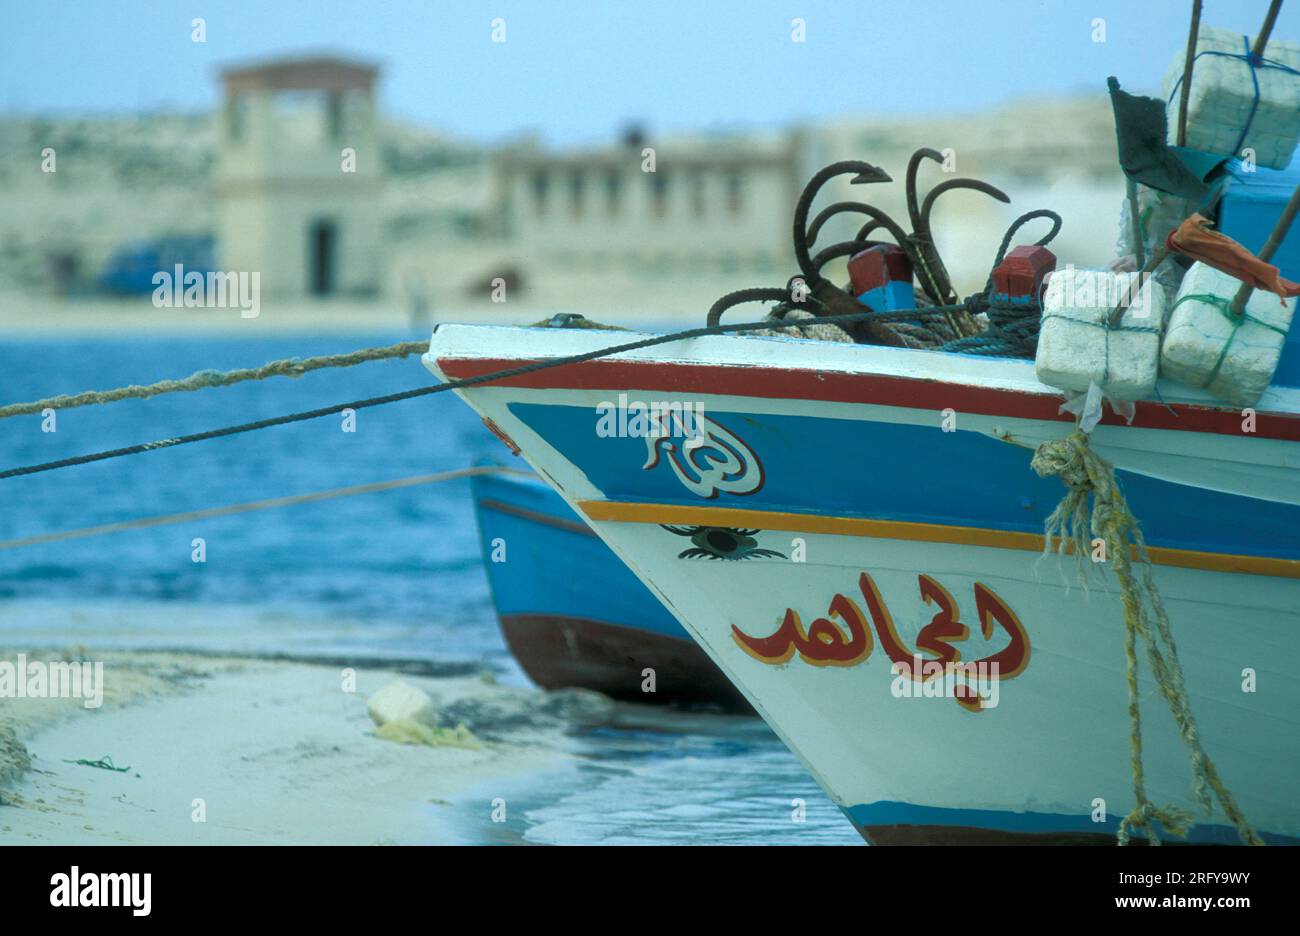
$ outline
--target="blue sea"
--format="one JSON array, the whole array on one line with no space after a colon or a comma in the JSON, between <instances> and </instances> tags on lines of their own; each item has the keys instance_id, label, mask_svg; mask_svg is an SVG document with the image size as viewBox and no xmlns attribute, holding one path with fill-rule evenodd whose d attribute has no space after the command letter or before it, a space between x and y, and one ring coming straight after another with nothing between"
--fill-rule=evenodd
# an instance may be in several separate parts
<instances>
[{"instance_id":1,"label":"blue sea","mask_svg":"<svg viewBox=\"0 0 1300 936\"><path fill-rule=\"evenodd\" d=\"M90 643L105 649L139 647L417 661L437 667L489 669L504 683L528 684L500 637L480 560L467 479L444 483L0 551L0 641L13 644ZM562 780L542 779L521 794L529 806L503 827L462 829L463 840L556 843L710 843L856 844L861 841L792 755L759 720L700 715L684 718L645 709L627 727L595 729L575 740L582 766ZM445 394L356 411L355 432L343 432L341 415L3 481L0 541L103 524L462 468L482 459L510 460L509 454L455 395ZM0 421L0 467L18 467L427 385L432 378L415 357L223 388L60 411L55 432L44 432L38 415ZM18 339L0 345L0 401L13 402L260 364L273 359L329 354L410 339L408 334L260 337L97 337L72 340ZM791 822L791 800L806 802L806 821ZM203 539L206 562L192 562L195 539Z\"/></svg>"}]
</instances>

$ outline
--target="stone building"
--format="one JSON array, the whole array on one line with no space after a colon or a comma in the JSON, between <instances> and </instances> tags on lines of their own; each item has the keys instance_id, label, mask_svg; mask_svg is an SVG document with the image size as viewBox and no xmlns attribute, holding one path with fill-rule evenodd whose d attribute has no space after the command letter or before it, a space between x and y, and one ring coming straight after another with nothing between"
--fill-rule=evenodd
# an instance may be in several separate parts
<instances>
[{"instance_id":1,"label":"stone building","mask_svg":"<svg viewBox=\"0 0 1300 936\"><path fill-rule=\"evenodd\" d=\"M220 76L225 94L220 114L216 174L218 267L226 271L260 271L263 295L283 298L373 295L379 291L381 272L381 159L374 90L378 69L372 65L332 55L275 60L225 69Z\"/></svg>"},{"instance_id":2,"label":"stone building","mask_svg":"<svg viewBox=\"0 0 1300 936\"><path fill-rule=\"evenodd\" d=\"M506 150L497 160L504 228L519 250L539 264L604 271L645 269L671 275L776 267L788 252L789 210L799 191L798 140L792 135L730 139L725 137L673 139L650 143L633 134L619 146L556 153L525 149Z\"/></svg>"},{"instance_id":3,"label":"stone building","mask_svg":"<svg viewBox=\"0 0 1300 936\"><path fill-rule=\"evenodd\" d=\"M579 311L599 317L648 317L694 311L702 315L725 282L783 283L790 273L790 211L802 183L801 136L785 132L739 136L707 135L646 140L633 133L611 146L552 150L524 141L502 147L490 160L477 199L465 192L480 220L470 235L417 238L393 245L391 282L404 284L423 280L441 308L497 296L491 284L505 283L512 297L539 311Z\"/></svg>"}]
</instances>

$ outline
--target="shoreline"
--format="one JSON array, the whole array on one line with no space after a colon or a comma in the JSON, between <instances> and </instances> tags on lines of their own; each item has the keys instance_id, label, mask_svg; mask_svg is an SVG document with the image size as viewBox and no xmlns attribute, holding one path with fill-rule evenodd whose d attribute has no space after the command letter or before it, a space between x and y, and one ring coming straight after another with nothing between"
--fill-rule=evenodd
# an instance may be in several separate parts
<instances>
[{"instance_id":1,"label":"shoreline","mask_svg":"<svg viewBox=\"0 0 1300 936\"><path fill-rule=\"evenodd\" d=\"M711 289L695 295L636 296L634 308L625 295L607 290L602 297L557 295L553 302L535 299L497 303L478 301L456 303L455 307L434 308L415 316L403 300L344 300L267 302L255 317L243 318L238 308L155 308L145 299L113 300L100 298L68 299L0 293L0 332L14 340L122 334L126 335L251 337L388 333L427 336L438 323L531 325L563 312L577 312L598 323L636 329L659 325L704 324L705 316L716 296Z\"/></svg>"},{"instance_id":2,"label":"shoreline","mask_svg":"<svg viewBox=\"0 0 1300 936\"><path fill-rule=\"evenodd\" d=\"M573 768L568 737L574 729L610 720L613 703L591 692L551 692L502 686L480 675L417 675L373 664L355 667L355 691L346 691L347 670L327 663L156 651L96 653L44 649L0 651L0 662L14 662L19 651L30 660L91 660L105 664L103 707L86 710L81 699L6 698L0 710L0 844L172 843L177 844L434 844L465 840L454 830L492 822L493 799L512 799L540 775ZM429 746L397 743L379 738L365 708L368 695L398 678L429 692L444 725L465 725L477 746Z\"/></svg>"}]
</instances>

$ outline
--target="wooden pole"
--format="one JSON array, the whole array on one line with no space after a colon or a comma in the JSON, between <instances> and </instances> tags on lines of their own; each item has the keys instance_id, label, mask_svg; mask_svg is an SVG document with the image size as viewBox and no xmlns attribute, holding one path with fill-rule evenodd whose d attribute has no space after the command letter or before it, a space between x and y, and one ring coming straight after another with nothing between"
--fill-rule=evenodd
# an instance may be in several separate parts
<instances>
[{"instance_id":1,"label":"wooden pole","mask_svg":"<svg viewBox=\"0 0 1300 936\"><path fill-rule=\"evenodd\" d=\"M1182 81L1182 92L1180 100L1176 141L1178 146L1185 147L1189 97L1202 8L1202 0L1194 0Z\"/></svg>"},{"instance_id":2,"label":"wooden pole","mask_svg":"<svg viewBox=\"0 0 1300 936\"><path fill-rule=\"evenodd\" d=\"M1285 238L1291 225L1300 209L1300 186L1298 186L1287 204L1264 245L1257 254L1260 260L1269 262ZM1239 317L1243 314L1254 288L1244 282L1236 294L1230 306L1230 311L1234 317Z\"/></svg>"},{"instance_id":3,"label":"wooden pole","mask_svg":"<svg viewBox=\"0 0 1300 936\"><path fill-rule=\"evenodd\" d=\"M1147 261L1138 272L1132 287L1112 311L1109 318L1110 327L1115 329L1119 327L1124 314L1131 304L1133 299L1168 256L1171 251L1162 241L1153 251Z\"/></svg>"},{"instance_id":4,"label":"wooden pole","mask_svg":"<svg viewBox=\"0 0 1300 936\"><path fill-rule=\"evenodd\" d=\"M1258 256L1265 261L1269 261L1284 239L1300 205L1300 188L1297 188ZM1282 0L1271 0L1269 8L1252 49L1252 57L1262 58L1282 4ZM1237 292L1230 306L1230 313L1235 317L1241 317L1252 294L1254 288L1244 283Z\"/></svg>"},{"instance_id":5,"label":"wooden pole","mask_svg":"<svg viewBox=\"0 0 1300 936\"><path fill-rule=\"evenodd\" d=\"M1274 26L1282 4L1282 0L1272 0L1264 22L1257 36L1256 41L1252 49L1252 54L1257 58L1262 57L1268 41Z\"/></svg>"},{"instance_id":6,"label":"wooden pole","mask_svg":"<svg viewBox=\"0 0 1300 936\"><path fill-rule=\"evenodd\" d=\"M1139 195L1136 182L1131 178L1126 176L1126 192L1130 207L1131 223L1131 235L1133 239L1135 259L1139 268L1145 264L1145 246L1143 240L1140 212Z\"/></svg>"}]
</instances>

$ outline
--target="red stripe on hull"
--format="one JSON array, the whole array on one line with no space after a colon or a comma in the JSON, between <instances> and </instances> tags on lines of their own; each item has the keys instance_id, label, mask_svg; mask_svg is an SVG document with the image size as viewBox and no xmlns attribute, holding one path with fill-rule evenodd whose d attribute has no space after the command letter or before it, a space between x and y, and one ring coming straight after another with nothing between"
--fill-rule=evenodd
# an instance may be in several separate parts
<instances>
[{"instance_id":1,"label":"red stripe on hull","mask_svg":"<svg viewBox=\"0 0 1300 936\"><path fill-rule=\"evenodd\" d=\"M632 388L684 394L710 394L882 405L938 411L949 407L969 413L1072 423L1074 416L1058 412L1062 397L917 378L753 366L706 365L617 360L598 360L579 364L566 365L493 382L492 386L510 386L536 389L625 390ZM1132 427L1243 436L1241 411L1190 404L1167 404L1139 401ZM439 366L450 379L472 377L533 363L522 360L439 358ZM1258 412L1254 437L1300 442L1300 414ZM1106 425L1125 426L1123 419L1107 411L1102 421Z\"/></svg>"}]
</instances>

